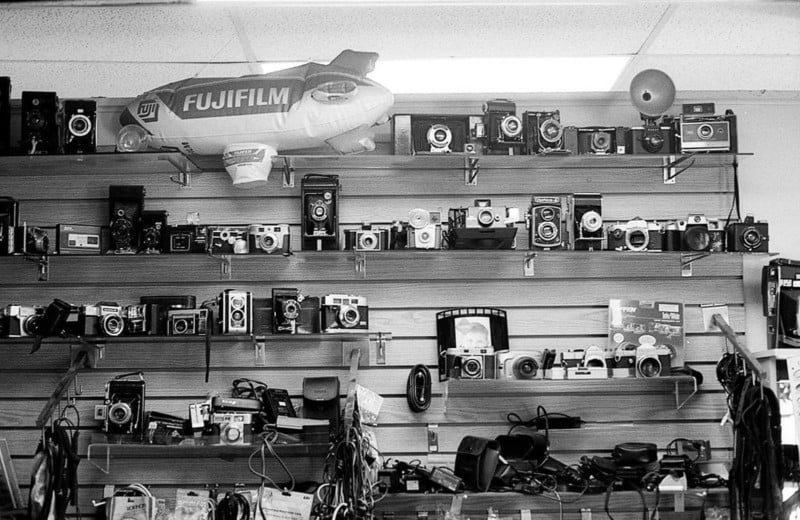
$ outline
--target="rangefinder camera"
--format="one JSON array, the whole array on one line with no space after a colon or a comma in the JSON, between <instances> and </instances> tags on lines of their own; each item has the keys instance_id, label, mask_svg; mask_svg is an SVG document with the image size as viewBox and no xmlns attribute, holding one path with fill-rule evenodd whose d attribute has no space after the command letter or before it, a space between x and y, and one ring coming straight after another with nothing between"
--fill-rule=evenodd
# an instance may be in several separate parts
<instances>
[{"instance_id":1,"label":"rangefinder camera","mask_svg":"<svg viewBox=\"0 0 800 520\"><path fill-rule=\"evenodd\" d=\"M167 311L167 335L201 335L207 332L208 310L204 308L199 309L176 309Z\"/></svg>"},{"instance_id":2,"label":"rangefinder camera","mask_svg":"<svg viewBox=\"0 0 800 520\"><path fill-rule=\"evenodd\" d=\"M664 345L641 345L636 350L636 377L642 377L646 378L664 376L670 375L670 368L672 352L668 346Z\"/></svg>"},{"instance_id":3,"label":"rangefinder camera","mask_svg":"<svg viewBox=\"0 0 800 520\"><path fill-rule=\"evenodd\" d=\"M100 302L93 305L85 305L81 308L81 312L79 320L80 325L80 329L84 335L91 336L102 336L117 337L122 335L125 329L125 322L123 316L123 307L114 302Z\"/></svg>"},{"instance_id":4,"label":"rangefinder camera","mask_svg":"<svg viewBox=\"0 0 800 520\"><path fill-rule=\"evenodd\" d=\"M445 364L447 373L451 378L470 379L495 379L496 371L496 357L493 348L477 348L451 347L446 350L445 355Z\"/></svg>"},{"instance_id":5,"label":"rangefinder camera","mask_svg":"<svg viewBox=\"0 0 800 520\"><path fill-rule=\"evenodd\" d=\"M496 366L498 379L532 379L541 377L542 352L537 350L531 351L501 351L496 353Z\"/></svg>"},{"instance_id":6,"label":"rangefinder camera","mask_svg":"<svg viewBox=\"0 0 800 520\"><path fill-rule=\"evenodd\" d=\"M407 239L407 247L410 249L442 249L442 219L440 211L428 211L420 208L416 208L409 211L408 222L408 226L406 227Z\"/></svg>"},{"instance_id":7,"label":"rangefinder camera","mask_svg":"<svg viewBox=\"0 0 800 520\"><path fill-rule=\"evenodd\" d=\"M709 219L703 214L689 214L685 220L679 220L667 223L664 230L663 249L667 251L701 251L720 252L724 251L725 234L719 221Z\"/></svg>"},{"instance_id":8,"label":"rangefinder camera","mask_svg":"<svg viewBox=\"0 0 800 520\"><path fill-rule=\"evenodd\" d=\"M372 228L369 224L364 224L361 229L349 229L344 231L344 246L345 250L367 251L380 251L388 249L389 245L389 229Z\"/></svg>"},{"instance_id":9,"label":"rangefinder camera","mask_svg":"<svg viewBox=\"0 0 800 520\"><path fill-rule=\"evenodd\" d=\"M209 237L208 242L209 252L213 254L245 254L249 253L248 235L249 226L209 226Z\"/></svg>"},{"instance_id":10,"label":"rangefinder camera","mask_svg":"<svg viewBox=\"0 0 800 520\"><path fill-rule=\"evenodd\" d=\"M595 126L582 128L570 127L565 128L565 143L568 149L579 154L608 155L621 154L625 154L625 128L621 127L604 127Z\"/></svg>"},{"instance_id":11,"label":"rangefinder camera","mask_svg":"<svg viewBox=\"0 0 800 520\"><path fill-rule=\"evenodd\" d=\"M630 251L636 252L650 250L654 250L658 251L663 249L662 239L663 235L663 229L661 225L655 222L648 222L639 216L624 223L611 224L607 229L607 250Z\"/></svg>"},{"instance_id":12,"label":"rangefinder camera","mask_svg":"<svg viewBox=\"0 0 800 520\"><path fill-rule=\"evenodd\" d=\"M331 294L323 297L321 303L321 328L323 332L343 332L364 330L368 329L368 309L366 297L338 294Z\"/></svg>"},{"instance_id":13,"label":"rangefinder camera","mask_svg":"<svg viewBox=\"0 0 800 520\"><path fill-rule=\"evenodd\" d=\"M215 429L219 429L219 439L221 445L241 445L249 443L252 431L253 419L253 414L235 413L213 413L211 416L211 422Z\"/></svg>"},{"instance_id":14,"label":"rangefinder camera","mask_svg":"<svg viewBox=\"0 0 800 520\"><path fill-rule=\"evenodd\" d=\"M248 232L249 250L252 253L277 254L286 254L290 253L290 230L289 225L285 224L281 225L267 225L253 224L249 226Z\"/></svg>"},{"instance_id":15,"label":"rangefinder camera","mask_svg":"<svg viewBox=\"0 0 800 520\"><path fill-rule=\"evenodd\" d=\"M34 306L16 305L12 304L5 307L5 319L8 320L8 337L27 337L36 335L39 324L44 314L45 307L41 306Z\"/></svg>"}]
</instances>

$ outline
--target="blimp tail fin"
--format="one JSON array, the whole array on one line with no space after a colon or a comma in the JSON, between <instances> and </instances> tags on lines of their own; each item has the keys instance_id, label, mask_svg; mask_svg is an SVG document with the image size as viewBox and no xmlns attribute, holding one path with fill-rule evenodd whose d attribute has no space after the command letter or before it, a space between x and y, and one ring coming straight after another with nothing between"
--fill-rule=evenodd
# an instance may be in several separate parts
<instances>
[{"instance_id":1,"label":"blimp tail fin","mask_svg":"<svg viewBox=\"0 0 800 520\"><path fill-rule=\"evenodd\" d=\"M375 64L379 56L376 52L364 52L347 49L343 51L329 63L329 65L349 70L355 73L360 77L364 77L375 68Z\"/></svg>"}]
</instances>

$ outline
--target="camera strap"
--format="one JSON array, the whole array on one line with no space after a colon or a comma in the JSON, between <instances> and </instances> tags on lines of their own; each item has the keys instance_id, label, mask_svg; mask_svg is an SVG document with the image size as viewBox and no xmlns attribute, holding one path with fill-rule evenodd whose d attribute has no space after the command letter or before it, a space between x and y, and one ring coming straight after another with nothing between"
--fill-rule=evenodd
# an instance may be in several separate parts
<instances>
[{"instance_id":1,"label":"camera strap","mask_svg":"<svg viewBox=\"0 0 800 520\"><path fill-rule=\"evenodd\" d=\"M208 383L210 374L211 350L211 332L213 321L213 310L209 308L206 316L205 339L205 382Z\"/></svg>"}]
</instances>

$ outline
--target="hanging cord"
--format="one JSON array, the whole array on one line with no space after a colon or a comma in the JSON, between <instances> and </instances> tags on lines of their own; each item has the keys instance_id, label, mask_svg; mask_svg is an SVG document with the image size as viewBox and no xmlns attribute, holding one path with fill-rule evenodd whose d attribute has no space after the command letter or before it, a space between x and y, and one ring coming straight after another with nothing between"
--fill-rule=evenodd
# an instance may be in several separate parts
<instances>
[{"instance_id":1,"label":"hanging cord","mask_svg":"<svg viewBox=\"0 0 800 520\"><path fill-rule=\"evenodd\" d=\"M284 462L276 453L273 446L274 441L277 439L278 433L274 431L270 431L259 435L261 442L260 447L252 453L248 459L248 467L252 473L261 479L257 496L257 504L258 510L262 518L266 518L265 512L263 511L262 502L264 488L268 485L271 487L285 491L293 491L296 483L293 475ZM288 488L281 488L272 478L267 475L267 463L266 459L267 451L277 461L283 470L290 477L290 483ZM253 466L253 460L257 455L260 456L261 466L260 470L256 470Z\"/></svg>"}]
</instances>

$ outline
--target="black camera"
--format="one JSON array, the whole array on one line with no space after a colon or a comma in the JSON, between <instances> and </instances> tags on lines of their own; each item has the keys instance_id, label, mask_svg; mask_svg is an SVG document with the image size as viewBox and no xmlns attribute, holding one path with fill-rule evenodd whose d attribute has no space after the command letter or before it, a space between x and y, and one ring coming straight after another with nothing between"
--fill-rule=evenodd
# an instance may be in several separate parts
<instances>
[{"instance_id":1,"label":"black camera","mask_svg":"<svg viewBox=\"0 0 800 520\"><path fill-rule=\"evenodd\" d=\"M222 292L220 296L220 312L221 332L224 334L251 334L253 323L253 311L252 294L246 291L227 289Z\"/></svg>"},{"instance_id":2,"label":"black camera","mask_svg":"<svg viewBox=\"0 0 800 520\"><path fill-rule=\"evenodd\" d=\"M388 249L389 245L389 229L374 228L368 224L363 224L361 229L351 229L343 230L345 241L344 250L369 251L380 251Z\"/></svg>"},{"instance_id":3,"label":"black camera","mask_svg":"<svg viewBox=\"0 0 800 520\"><path fill-rule=\"evenodd\" d=\"M487 153L493 154L516 155L522 150L524 138L523 124L516 114L516 103L506 99L497 99L487 101L484 106L483 122L486 141L486 147Z\"/></svg>"},{"instance_id":4,"label":"black camera","mask_svg":"<svg viewBox=\"0 0 800 520\"><path fill-rule=\"evenodd\" d=\"M752 216L746 216L743 222L734 222L727 225L726 232L726 237L727 251L734 252L769 252L768 223L763 221L756 222Z\"/></svg>"},{"instance_id":5,"label":"black camera","mask_svg":"<svg viewBox=\"0 0 800 520\"><path fill-rule=\"evenodd\" d=\"M303 177L301 187L302 209L302 238L301 242L302 250L339 250L339 230L338 207L339 179L337 175L322 175L308 174Z\"/></svg>"},{"instance_id":6,"label":"black camera","mask_svg":"<svg viewBox=\"0 0 800 520\"><path fill-rule=\"evenodd\" d=\"M29 306L12 304L5 307L5 316L8 321L7 334L8 337L28 337L37 335L45 309L43 306Z\"/></svg>"},{"instance_id":7,"label":"black camera","mask_svg":"<svg viewBox=\"0 0 800 520\"><path fill-rule=\"evenodd\" d=\"M167 236L166 232L168 212L164 210L144 210L141 216L141 230L140 251L147 254L157 254L167 251Z\"/></svg>"},{"instance_id":8,"label":"black camera","mask_svg":"<svg viewBox=\"0 0 800 520\"><path fill-rule=\"evenodd\" d=\"M572 196L573 204L573 210L572 214L573 218L573 248L576 250L601 250L604 236L602 214L602 195L598 193L577 193Z\"/></svg>"},{"instance_id":9,"label":"black camera","mask_svg":"<svg viewBox=\"0 0 800 520\"><path fill-rule=\"evenodd\" d=\"M323 297L321 301L321 328L322 332L343 332L364 330L368 329L368 309L366 298L360 296L356 296L339 294L331 294Z\"/></svg>"},{"instance_id":10,"label":"black camera","mask_svg":"<svg viewBox=\"0 0 800 520\"><path fill-rule=\"evenodd\" d=\"M277 254L288 254L291 252L290 247L290 230L289 225L267 225L253 224L249 226L248 232L249 250L252 253Z\"/></svg>"},{"instance_id":11,"label":"black camera","mask_svg":"<svg viewBox=\"0 0 800 520\"><path fill-rule=\"evenodd\" d=\"M673 127L656 124L654 125L646 125L642 127L633 127L625 131L625 143L627 153L636 155L659 154L671 154L675 152L675 141Z\"/></svg>"},{"instance_id":12,"label":"black camera","mask_svg":"<svg viewBox=\"0 0 800 520\"><path fill-rule=\"evenodd\" d=\"M608 227L606 231L606 250L617 250L640 251L651 250L659 251L663 249L663 229L661 225L656 222L648 222L640 217L636 217L624 223L613 224Z\"/></svg>"},{"instance_id":13,"label":"black camera","mask_svg":"<svg viewBox=\"0 0 800 520\"><path fill-rule=\"evenodd\" d=\"M208 226L208 251L213 254L245 254L249 253L249 247L248 236L249 226L227 226L222 225L218 226Z\"/></svg>"},{"instance_id":14,"label":"black camera","mask_svg":"<svg viewBox=\"0 0 800 520\"><path fill-rule=\"evenodd\" d=\"M143 309L146 315L145 320L147 324L146 329L148 334L153 335L163 335L167 334L167 326L168 312L172 310L191 310L196 308L196 297L192 295L187 295L169 296L165 295L163 296L140 296L140 305Z\"/></svg>"},{"instance_id":15,"label":"black camera","mask_svg":"<svg viewBox=\"0 0 800 520\"><path fill-rule=\"evenodd\" d=\"M19 218L19 206L17 201L10 197L0 197L0 256L12 255L15 251L15 229L18 224Z\"/></svg>"},{"instance_id":16,"label":"black camera","mask_svg":"<svg viewBox=\"0 0 800 520\"><path fill-rule=\"evenodd\" d=\"M125 335L140 335L149 333L150 321L150 314L147 305L141 304L131 305L123 307L122 314L125 325Z\"/></svg>"},{"instance_id":17,"label":"black camera","mask_svg":"<svg viewBox=\"0 0 800 520\"><path fill-rule=\"evenodd\" d=\"M105 395L105 411L103 431L111 435L130 435L141 440L145 429L144 419L145 413L145 382L143 378L143 374L139 372L117 376L106 384ZM121 379L133 375L138 375L139 380L127 380Z\"/></svg>"},{"instance_id":18,"label":"black camera","mask_svg":"<svg viewBox=\"0 0 800 520\"><path fill-rule=\"evenodd\" d=\"M162 231L165 235L166 251L170 253L204 253L209 250L207 243L208 227L204 226L185 224L186 225L169 226Z\"/></svg>"},{"instance_id":19,"label":"black camera","mask_svg":"<svg viewBox=\"0 0 800 520\"><path fill-rule=\"evenodd\" d=\"M591 127L566 127L564 131L565 133L565 147L573 153L582 154L607 155L624 154L626 150L625 145L625 127L609 127L593 126Z\"/></svg>"},{"instance_id":20,"label":"black camera","mask_svg":"<svg viewBox=\"0 0 800 520\"><path fill-rule=\"evenodd\" d=\"M175 336L180 335L201 335L206 334L207 330L208 316L208 310L204 308L199 309L176 309L167 311L166 331L167 335Z\"/></svg>"},{"instance_id":21,"label":"black camera","mask_svg":"<svg viewBox=\"0 0 800 520\"><path fill-rule=\"evenodd\" d=\"M686 220L680 220L668 223L665 227L664 232L663 250L668 251L694 251L699 252L703 251L718 252L724 251L724 232L721 228L718 221L711 221L703 214L689 214Z\"/></svg>"},{"instance_id":22,"label":"black camera","mask_svg":"<svg viewBox=\"0 0 800 520\"><path fill-rule=\"evenodd\" d=\"M527 219L529 235L530 248L547 250L554 249L568 248L570 243L570 230L568 226L571 219L571 196L564 194L543 194L532 196Z\"/></svg>"},{"instance_id":23,"label":"black camera","mask_svg":"<svg viewBox=\"0 0 800 520\"><path fill-rule=\"evenodd\" d=\"M304 297L296 288L273 288L272 295L273 334L311 334L320 332L320 299L316 297Z\"/></svg>"},{"instance_id":24,"label":"black camera","mask_svg":"<svg viewBox=\"0 0 800 520\"><path fill-rule=\"evenodd\" d=\"M475 199L473 207L457 208L449 208L449 228L447 236L448 246L453 249L514 249L516 245L515 239L517 230L515 224L520 220L519 209L502 206L493 208L489 199Z\"/></svg>"},{"instance_id":25,"label":"black camera","mask_svg":"<svg viewBox=\"0 0 800 520\"><path fill-rule=\"evenodd\" d=\"M533 111L527 111L523 113L523 125L525 133L525 150L528 155L544 154L564 151L564 130L560 120L560 112L556 110L543 112Z\"/></svg>"},{"instance_id":26,"label":"black camera","mask_svg":"<svg viewBox=\"0 0 800 520\"><path fill-rule=\"evenodd\" d=\"M92 336L102 336L117 337L122 335L125 331L126 325L123 315L123 307L119 306L116 302L100 302L93 305L82 305L80 317L80 325L81 335Z\"/></svg>"},{"instance_id":27,"label":"black camera","mask_svg":"<svg viewBox=\"0 0 800 520\"><path fill-rule=\"evenodd\" d=\"M413 154L458 153L477 153L479 149L479 144L473 140L476 128L481 124L481 116L457 115L399 114L393 115L393 132L394 154L408 155Z\"/></svg>"},{"instance_id":28,"label":"black camera","mask_svg":"<svg viewBox=\"0 0 800 520\"><path fill-rule=\"evenodd\" d=\"M48 154L55 154L59 152L60 143L58 122L59 104L56 92L39 92L23 91L21 99L21 142L23 152L29 155Z\"/></svg>"},{"instance_id":29,"label":"black camera","mask_svg":"<svg viewBox=\"0 0 800 520\"><path fill-rule=\"evenodd\" d=\"M16 235L15 241L17 252L25 254L43 255L54 254L56 251L56 228L50 227L28 226L26 223L22 226L18 226L15 231Z\"/></svg>"},{"instance_id":30,"label":"black camera","mask_svg":"<svg viewBox=\"0 0 800 520\"><path fill-rule=\"evenodd\" d=\"M65 100L63 106L64 134L63 150L65 154L76 154L95 153L96 149L96 102L92 100Z\"/></svg>"},{"instance_id":31,"label":"black camera","mask_svg":"<svg viewBox=\"0 0 800 520\"><path fill-rule=\"evenodd\" d=\"M110 185L109 190L109 201L111 252L118 253L134 253L138 251L141 229L141 221L144 204L145 190L143 186Z\"/></svg>"}]
</instances>

